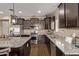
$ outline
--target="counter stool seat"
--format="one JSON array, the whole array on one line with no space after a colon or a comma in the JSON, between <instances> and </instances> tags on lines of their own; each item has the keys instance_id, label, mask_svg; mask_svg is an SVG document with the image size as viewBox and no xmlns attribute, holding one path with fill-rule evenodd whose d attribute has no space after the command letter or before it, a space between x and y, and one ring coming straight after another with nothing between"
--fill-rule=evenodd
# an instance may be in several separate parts
<instances>
[{"instance_id":1,"label":"counter stool seat","mask_svg":"<svg viewBox=\"0 0 79 59\"><path fill-rule=\"evenodd\" d=\"M0 48L0 55L4 55L9 56L9 54L11 50L11 48Z\"/></svg>"}]
</instances>

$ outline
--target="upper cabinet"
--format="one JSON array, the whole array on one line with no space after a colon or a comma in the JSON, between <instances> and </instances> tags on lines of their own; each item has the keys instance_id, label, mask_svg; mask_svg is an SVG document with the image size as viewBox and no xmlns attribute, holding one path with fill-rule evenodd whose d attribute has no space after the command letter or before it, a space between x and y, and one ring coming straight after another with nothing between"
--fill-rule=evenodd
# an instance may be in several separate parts
<instances>
[{"instance_id":1,"label":"upper cabinet","mask_svg":"<svg viewBox=\"0 0 79 59\"><path fill-rule=\"evenodd\" d=\"M15 25L23 25L24 24L24 20L26 19L22 18L15 18L14 20L14 17L11 21L12 24Z\"/></svg>"},{"instance_id":2,"label":"upper cabinet","mask_svg":"<svg viewBox=\"0 0 79 59\"><path fill-rule=\"evenodd\" d=\"M66 26L65 14L65 9L64 11L65 5L66 4L60 4L59 9L59 27L62 28Z\"/></svg>"},{"instance_id":3,"label":"upper cabinet","mask_svg":"<svg viewBox=\"0 0 79 59\"><path fill-rule=\"evenodd\" d=\"M45 29L51 29L51 17L47 17L44 19L45 23Z\"/></svg>"},{"instance_id":4,"label":"upper cabinet","mask_svg":"<svg viewBox=\"0 0 79 59\"><path fill-rule=\"evenodd\" d=\"M67 25L65 26L70 27L77 27L78 14L78 4L76 3L67 3L65 9L66 7L65 13L66 11L66 23Z\"/></svg>"},{"instance_id":5,"label":"upper cabinet","mask_svg":"<svg viewBox=\"0 0 79 59\"><path fill-rule=\"evenodd\" d=\"M78 22L79 24L78 17L78 4L76 3L62 3L61 5L60 3L59 9L60 13L59 14L59 27L61 28L68 27L66 28L73 27L78 27L79 26Z\"/></svg>"}]
</instances>

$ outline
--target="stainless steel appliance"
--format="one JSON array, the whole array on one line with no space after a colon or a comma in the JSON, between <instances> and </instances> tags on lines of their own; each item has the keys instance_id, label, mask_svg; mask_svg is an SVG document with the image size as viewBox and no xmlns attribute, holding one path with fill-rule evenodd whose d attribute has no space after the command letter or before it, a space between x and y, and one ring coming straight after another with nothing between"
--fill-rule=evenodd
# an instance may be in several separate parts
<instances>
[{"instance_id":1,"label":"stainless steel appliance","mask_svg":"<svg viewBox=\"0 0 79 59\"><path fill-rule=\"evenodd\" d=\"M30 27L34 30L33 31L31 34L31 43L36 44L38 44L38 31L39 27L38 24L35 24Z\"/></svg>"},{"instance_id":2,"label":"stainless steel appliance","mask_svg":"<svg viewBox=\"0 0 79 59\"><path fill-rule=\"evenodd\" d=\"M36 44L38 44L38 33L34 32L32 32L31 35L31 43Z\"/></svg>"}]
</instances>

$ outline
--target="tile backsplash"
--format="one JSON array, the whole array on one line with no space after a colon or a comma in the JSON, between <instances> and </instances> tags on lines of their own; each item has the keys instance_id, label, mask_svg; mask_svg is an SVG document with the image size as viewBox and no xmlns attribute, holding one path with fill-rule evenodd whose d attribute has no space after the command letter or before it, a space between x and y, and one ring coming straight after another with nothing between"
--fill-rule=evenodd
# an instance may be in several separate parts
<instances>
[{"instance_id":1,"label":"tile backsplash","mask_svg":"<svg viewBox=\"0 0 79 59\"><path fill-rule=\"evenodd\" d=\"M33 21L35 20L30 21L32 20L27 20L25 21L24 22L24 29L31 29L30 25L31 26L32 24L32 26L36 24L39 26L39 29L45 29L45 24L44 20L39 20L41 21L37 20Z\"/></svg>"}]
</instances>

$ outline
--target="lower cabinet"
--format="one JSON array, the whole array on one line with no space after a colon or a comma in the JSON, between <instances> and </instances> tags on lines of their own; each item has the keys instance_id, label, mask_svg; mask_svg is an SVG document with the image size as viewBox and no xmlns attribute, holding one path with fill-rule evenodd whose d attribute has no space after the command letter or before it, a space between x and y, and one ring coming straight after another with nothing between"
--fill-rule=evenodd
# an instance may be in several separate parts
<instances>
[{"instance_id":1,"label":"lower cabinet","mask_svg":"<svg viewBox=\"0 0 79 59\"><path fill-rule=\"evenodd\" d=\"M56 45L52 42L50 42L51 50L51 56L56 56Z\"/></svg>"},{"instance_id":2,"label":"lower cabinet","mask_svg":"<svg viewBox=\"0 0 79 59\"><path fill-rule=\"evenodd\" d=\"M63 52L57 47L56 48L56 56L65 56Z\"/></svg>"},{"instance_id":3,"label":"lower cabinet","mask_svg":"<svg viewBox=\"0 0 79 59\"><path fill-rule=\"evenodd\" d=\"M30 40L27 42L22 46L18 48L11 48L11 50L10 55L13 56L29 56L30 55L31 47Z\"/></svg>"},{"instance_id":4,"label":"lower cabinet","mask_svg":"<svg viewBox=\"0 0 79 59\"><path fill-rule=\"evenodd\" d=\"M29 40L25 45L24 48L24 54L22 55L26 56L29 56L30 54L31 48L31 44Z\"/></svg>"},{"instance_id":5,"label":"lower cabinet","mask_svg":"<svg viewBox=\"0 0 79 59\"><path fill-rule=\"evenodd\" d=\"M64 54L54 43L50 41L51 51L51 56L64 56Z\"/></svg>"},{"instance_id":6,"label":"lower cabinet","mask_svg":"<svg viewBox=\"0 0 79 59\"><path fill-rule=\"evenodd\" d=\"M46 35L45 38L45 42L47 46L49 53L49 55L51 55L51 51L50 40Z\"/></svg>"},{"instance_id":7,"label":"lower cabinet","mask_svg":"<svg viewBox=\"0 0 79 59\"><path fill-rule=\"evenodd\" d=\"M45 42L47 46L49 53L50 56L64 56L64 53L52 42L46 35L45 38Z\"/></svg>"}]
</instances>

